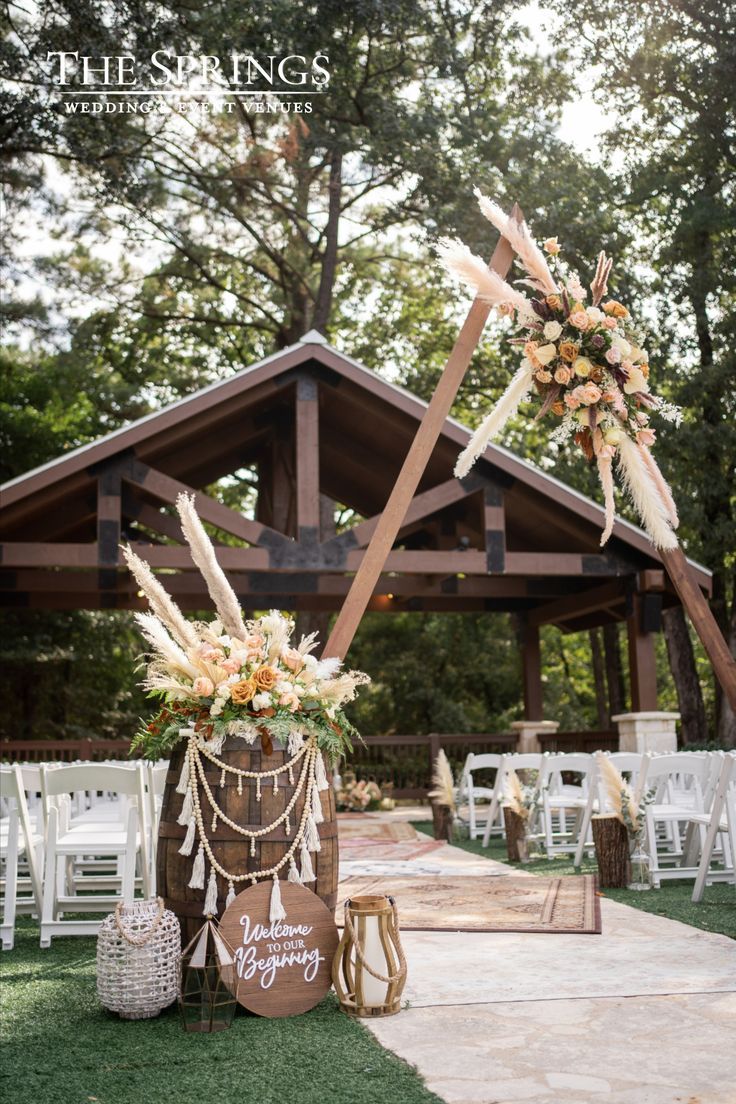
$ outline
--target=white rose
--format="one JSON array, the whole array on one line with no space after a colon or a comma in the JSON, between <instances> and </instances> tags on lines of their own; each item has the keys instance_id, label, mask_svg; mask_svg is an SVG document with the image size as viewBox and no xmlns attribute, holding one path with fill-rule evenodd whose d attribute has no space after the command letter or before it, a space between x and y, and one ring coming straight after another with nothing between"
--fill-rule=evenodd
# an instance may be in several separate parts
<instances>
[{"instance_id":1,"label":"white rose","mask_svg":"<svg viewBox=\"0 0 736 1104\"><path fill-rule=\"evenodd\" d=\"M554 341L562 334L562 327L560 323L553 320L545 324L543 332L544 333L544 337L550 341Z\"/></svg>"},{"instance_id":2,"label":"white rose","mask_svg":"<svg viewBox=\"0 0 736 1104\"><path fill-rule=\"evenodd\" d=\"M599 308L591 306L586 308L586 312L588 316L592 321L597 322L602 321L605 316L604 312L599 309Z\"/></svg>"},{"instance_id":3,"label":"white rose","mask_svg":"<svg viewBox=\"0 0 736 1104\"><path fill-rule=\"evenodd\" d=\"M612 340L612 347L617 349L620 353L622 359L629 357L632 350L631 344L618 334L614 334Z\"/></svg>"}]
</instances>

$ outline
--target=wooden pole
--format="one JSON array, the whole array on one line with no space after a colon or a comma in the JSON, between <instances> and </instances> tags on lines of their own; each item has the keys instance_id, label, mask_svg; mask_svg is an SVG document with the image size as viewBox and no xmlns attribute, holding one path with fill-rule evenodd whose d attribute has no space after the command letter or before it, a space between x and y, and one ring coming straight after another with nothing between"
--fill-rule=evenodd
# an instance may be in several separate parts
<instances>
[{"instance_id":1,"label":"wooden pole","mask_svg":"<svg viewBox=\"0 0 736 1104\"><path fill-rule=\"evenodd\" d=\"M442 430L468 366L482 334L491 306L476 298L473 303L444 369L436 390L428 406L384 511L380 518L324 650L324 655L344 659L366 609L416 490ZM501 238L492 256L489 267L504 278L513 260L513 251L505 238ZM523 215L517 204L510 215L521 222Z\"/></svg>"},{"instance_id":2,"label":"wooden pole","mask_svg":"<svg viewBox=\"0 0 736 1104\"><path fill-rule=\"evenodd\" d=\"M664 550L660 549L659 553L683 606L688 614L712 664L714 672L733 711L736 712L736 661L732 655L709 605L698 585L692 578L685 555L678 545L675 549Z\"/></svg>"}]
</instances>

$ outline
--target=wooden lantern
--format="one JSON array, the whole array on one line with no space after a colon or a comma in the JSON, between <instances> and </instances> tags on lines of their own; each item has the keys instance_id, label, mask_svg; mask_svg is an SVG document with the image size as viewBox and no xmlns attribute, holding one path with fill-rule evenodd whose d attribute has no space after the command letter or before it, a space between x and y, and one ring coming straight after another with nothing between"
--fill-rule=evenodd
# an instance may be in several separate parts
<instances>
[{"instance_id":1,"label":"wooden lantern","mask_svg":"<svg viewBox=\"0 0 736 1104\"><path fill-rule=\"evenodd\" d=\"M193 939L185 948L181 957L181 986L179 998L179 1005L185 1030L190 1032L213 1033L230 1027L238 1004L237 995L238 981L233 950L220 933L215 922L209 917Z\"/></svg>"},{"instance_id":2,"label":"wooden lantern","mask_svg":"<svg viewBox=\"0 0 736 1104\"><path fill-rule=\"evenodd\" d=\"M399 934L398 915L394 899L380 895L353 897L345 902L343 935L333 961L332 980L343 1010L349 1014L359 1016L377 1016L392 1015L400 1011L400 1000L406 980L407 966Z\"/></svg>"}]
</instances>

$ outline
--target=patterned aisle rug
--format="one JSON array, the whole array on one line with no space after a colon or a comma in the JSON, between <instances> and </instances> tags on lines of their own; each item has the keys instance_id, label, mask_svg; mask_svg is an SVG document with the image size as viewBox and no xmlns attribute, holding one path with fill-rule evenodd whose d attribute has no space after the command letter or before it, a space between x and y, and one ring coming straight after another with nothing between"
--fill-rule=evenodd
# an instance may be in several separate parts
<instances>
[{"instance_id":1,"label":"patterned aisle rug","mask_svg":"<svg viewBox=\"0 0 736 1104\"><path fill-rule=\"evenodd\" d=\"M444 841L426 840L419 839L399 841L369 838L344 838L340 829L339 849L340 861L376 860L397 862L415 859L448 846Z\"/></svg>"},{"instance_id":2,"label":"patterned aisle rug","mask_svg":"<svg viewBox=\"0 0 736 1104\"><path fill-rule=\"evenodd\" d=\"M505 877L463 876L443 877L349 877L340 882L338 893L337 922L342 925L343 904L346 898L366 894L385 894L396 898L401 929L420 931L459 931L601 934L600 904L594 874L563 877L511 876Z\"/></svg>"},{"instance_id":3,"label":"patterned aisle rug","mask_svg":"<svg viewBox=\"0 0 736 1104\"><path fill-rule=\"evenodd\" d=\"M410 823L402 822L383 822L366 818L338 815L338 836L340 841L347 840L362 839L381 840L386 842L415 841L420 839L419 835L414 827Z\"/></svg>"}]
</instances>

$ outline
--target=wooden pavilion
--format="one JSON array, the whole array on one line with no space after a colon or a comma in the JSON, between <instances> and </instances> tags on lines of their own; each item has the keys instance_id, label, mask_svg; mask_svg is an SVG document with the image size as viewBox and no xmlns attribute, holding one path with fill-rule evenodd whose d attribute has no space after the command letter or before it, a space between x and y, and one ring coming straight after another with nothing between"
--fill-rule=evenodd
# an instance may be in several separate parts
<instances>
[{"instance_id":1,"label":"wooden pavilion","mask_svg":"<svg viewBox=\"0 0 736 1104\"><path fill-rule=\"evenodd\" d=\"M296 344L163 409L23 475L0 487L0 601L3 606L54 609L133 609L144 605L120 557L119 542L129 540L151 565L166 572L166 586L185 610L210 608L202 579L193 566L172 507L178 493L196 489L198 512L220 537L218 554L245 609L337 610L343 601L426 408L422 401L328 345L314 330ZM657 709L654 644L663 608L679 602L655 550L642 530L618 518L606 550L598 548L604 513L597 504L499 446L491 446L468 478L456 480L451 471L469 432L452 418L447 420L369 605L374 610L514 611L521 626L526 718L542 718L540 626L551 622L570 632L620 620L627 622L633 711ZM254 482L254 518L247 518L213 497L213 484L246 469ZM335 532L333 503L351 508L362 520L342 532ZM705 568L691 563L698 586L709 595L712 577Z\"/></svg>"}]
</instances>

